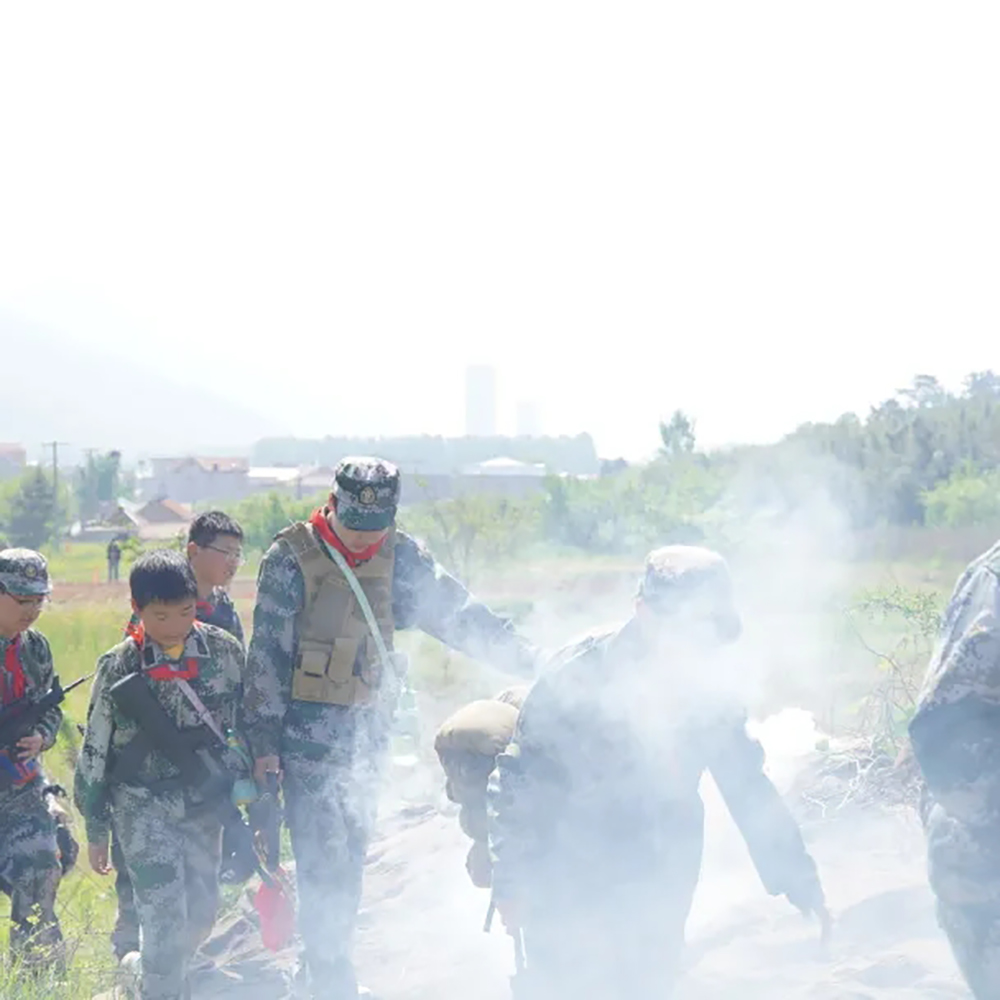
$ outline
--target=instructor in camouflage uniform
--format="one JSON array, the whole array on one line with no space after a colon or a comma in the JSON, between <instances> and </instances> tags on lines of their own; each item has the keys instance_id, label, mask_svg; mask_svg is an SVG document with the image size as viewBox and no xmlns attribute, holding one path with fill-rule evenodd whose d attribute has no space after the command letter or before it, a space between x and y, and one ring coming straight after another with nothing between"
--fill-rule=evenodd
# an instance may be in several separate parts
<instances>
[{"instance_id":1,"label":"instructor in camouflage uniform","mask_svg":"<svg viewBox=\"0 0 1000 1000\"><path fill-rule=\"evenodd\" d=\"M11 948L13 955L35 963L59 958L62 937L54 908L61 874L56 823L44 796L45 782L38 755L54 746L62 717L61 709L54 707L40 720L36 732L20 740L16 748L0 750L0 884L11 897ZM47 563L39 553L24 549L0 550L0 696L5 709L23 699L43 695L51 688L54 677L53 658L46 637L32 628L50 591Z\"/></svg>"},{"instance_id":2,"label":"instructor in camouflage uniform","mask_svg":"<svg viewBox=\"0 0 1000 1000\"><path fill-rule=\"evenodd\" d=\"M304 945L303 982L312 997L351 1000L359 995L349 951L360 897L364 858L376 811L379 770L385 758L392 715L399 686L399 659L392 651L394 629L417 627L452 647L517 675L533 673L535 653L508 624L476 600L413 539L394 527L400 488L398 469L377 458L353 458L339 463L327 507L316 510L308 522L295 524L280 534L262 561L246 678L245 722L260 781L267 772L282 771L288 823L296 860L300 932ZM374 632L347 574L365 595L375 627Z\"/></svg>"},{"instance_id":3,"label":"instructor in camouflage uniform","mask_svg":"<svg viewBox=\"0 0 1000 1000\"><path fill-rule=\"evenodd\" d=\"M565 652L531 689L520 712L513 741L499 759L490 786L490 831L494 900L509 931L522 940L526 955L528 995L544 1000L629 1000L669 996L676 975L686 921L699 875L703 835L703 808L698 789L703 771L710 770L745 840L766 890L826 919L823 897L813 860L807 854L797 826L763 769L762 748L747 733L745 712L732 698L720 649L740 634L727 567L715 552L676 545L650 554L634 615L620 630L588 639Z\"/></svg>"},{"instance_id":4,"label":"instructor in camouflage uniform","mask_svg":"<svg viewBox=\"0 0 1000 1000\"><path fill-rule=\"evenodd\" d=\"M926 780L921 811L927 836L930 884L937 899L938 918L969 986L977 1000L994 1000L1000 996L1000 544L996 545L968 567L956 585L946 612L941 633L909 731L914 753Z\"/></svg>"}]
</instances>

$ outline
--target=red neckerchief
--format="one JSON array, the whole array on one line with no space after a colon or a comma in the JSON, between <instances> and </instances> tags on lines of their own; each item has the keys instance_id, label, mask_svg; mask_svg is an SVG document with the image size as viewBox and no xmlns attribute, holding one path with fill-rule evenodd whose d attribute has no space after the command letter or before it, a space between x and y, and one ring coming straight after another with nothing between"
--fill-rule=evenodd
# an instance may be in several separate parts
<instances>
[{"instance_id":1,"label":"red neckerchief","mask_svg":"<svg viewBox=\"0 0 1000 1000\"><path fill-rule=\"evenodd\" d=\"M215 612L215 605L211 604L209 601L198 599L196 603L196 610L197 614L206 618L210 618Z\"/></svg>"},{"instance_id":2,"label":"red neckerchief","mask_svg":"<svg viewBox=\"0 0 1000 1000\"><path fill-rule=\"evenodd\" d=\"M162 663L151 668L144 668L144 672L151 680L173 680L177 679L192 680L198 676L198 663L196 658L186 658L183 670L177 670L169 663ZM141 655L144 648L146 639L144 626L141 621L136 623L130 622L126 630L127 634L135 643Z\"/></svg>"},{"instance_id":3,"label":"red neckerchief","mask_svg":"<svg viewBox=\"0 0 1000 1000\"><path fill-rule=\"evenodd\" d=\"M352 569L374 557L383 545L387 536L386 534L374 544L359 552L353 552L346 547L343 542L332 529L329 523L326 508L317 508L310 518L310 522L322 539L340 553Z\"/></svg>"},{"instance_id":4,"label":"red neckerchief","mask_svg":"<svg viewBox=\"0 0 1000 1000\"><path fill-rule=\"evenodd\" d=\"M26 688L26 679L20 655L20 647L21 637L19 633L8 645L5 654L2 684L0 688L2 695L2 703L5 707L24 697Z\"/></svg>"}]
</instances>

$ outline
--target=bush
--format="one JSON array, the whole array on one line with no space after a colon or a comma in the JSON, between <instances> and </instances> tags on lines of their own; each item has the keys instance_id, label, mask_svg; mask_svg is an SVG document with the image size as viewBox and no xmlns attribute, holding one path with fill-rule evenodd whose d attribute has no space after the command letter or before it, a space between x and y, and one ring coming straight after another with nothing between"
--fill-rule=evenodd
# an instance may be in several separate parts
<instances>
[{"instance_id":1,"label":"bush","mask_svg":"<svg viewBox=\"0 0 1000 1000\"><path fill-rule=\"evenodd\" d=\"M922 497L925 508L925 521L929 526L953 528L971 527L1000 521L1000 470L980 473L966 465L947 479L923 493Z\"/></svg>"},{"instance_id":2,"label":"bush","mask_svg":"<svg viewBox=\"0 0 1000 1000\"><path fill-rule=\"evenodd\" d=\"M400 516L400 526L409 533L423 540L448 569L469 585L480 569L517 556L540 538L541 502L539 497L516 499L479 495L473 495L432 502L405 509Z\"/></svg>"},{"instance_id":3,"label":"bush","mask_svg":"<svg viewBox=\"0 0 1000 1000\"><path fill-rule=\"evenodd\" d=\"M246 547L265 552L277 534L291 524L307 519L315 508L326 503L326 494L304 499L298 499L275 492L266 494L254 495L228 508L228 513L239 521L243 529Z\"/></svg>"}]
</instances>

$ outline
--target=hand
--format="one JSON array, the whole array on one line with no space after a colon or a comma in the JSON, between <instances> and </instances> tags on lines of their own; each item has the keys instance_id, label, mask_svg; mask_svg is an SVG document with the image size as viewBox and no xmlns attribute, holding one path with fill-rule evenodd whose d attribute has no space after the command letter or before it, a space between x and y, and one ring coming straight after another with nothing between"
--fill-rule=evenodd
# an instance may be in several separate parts
<instances>
[{"instance_id":1,"label":"hand","mask_svg":"<svg viewBox=\"0 0 1000 1000\"><path fill-rule=\"evenodd\" d=\"M814 915L819 919L821 927L821 940L825 943L829 938L832 928L832 919L827 909L823 891L818 879L814 878L802 886L785 894L789 900L806 917Z\"/></svg>"},{"instance_id":2,"label":"hand","mask_svg":"<svg viewBox=\"0 0 1000 1000\"><path fill-rule=\"evenodd\" d=\"M266 784L266 776L269 772L278 774L278 779L280 784L282 774L280 763L280 757L276 755L269 755L256 758L253 772L254 778L259 786L263 788Z\"/></svg>"},{"instance_id":3,"label":"hand","mask_svg":"<svg viewBox=\"0 0 1000 1000\"><path fill-rule=\"evenodd\" d=\"M88 857L91 868L97 873L101 875L108 875L112 870L109 860L109 846L107 841L100 843L91 843L88 847Z\"/></svg>"},{"instance_id":4,"label":"hand","mask_svg":"<svg viewBox=\"0 0 1000 1000\"><path fill-rule=\"evenodd\" d=\"M43 742L43 738L39 733L34 733L19 740L17 744L18 751L17 758L20 761L26 761L38 756L42 749Z\"/></svg>"}]
</instances>

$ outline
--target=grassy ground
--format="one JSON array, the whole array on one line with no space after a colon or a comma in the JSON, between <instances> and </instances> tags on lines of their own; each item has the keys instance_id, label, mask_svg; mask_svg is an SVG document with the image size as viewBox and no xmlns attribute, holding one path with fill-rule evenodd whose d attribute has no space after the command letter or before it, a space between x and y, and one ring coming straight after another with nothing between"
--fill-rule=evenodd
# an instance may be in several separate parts
<instances>
[{"instance_id":1,"label":"grassy ground","mask_svg":"<svg viewBox=\"0 0 1000 1000\"><path fill-rule=\"evenodd\" d=\"M0 996L25 999L90 997L110 985L114 967L110 952L109 937L115 914L113 879L101 877L91 872L85 860L86 846L81 842L82 854L80 862L59 888L58 911L71 956L69 981L62 987L43 982L32 987L8 970L0 975ZM46 611L37 626L49 637L57 670L64 684L93 671L96 658L120 639L124 615L121 606L110 603L74 603L56 604ZM45 756L45 769L50 779L71 791L73 762L80 738L74 723L85 721L90 685L85 683L69 695L65 707L65 722L56 747ZM6 954L8 921L0 918L0 946ZM0 916L6 917L10 910L6 897L0 897ZM77 820L75 831L78 840L85 841L80 824Z\"/></svg>"},{"instance_id":2,"label":"grassy ground","mask_svg":"<svg viewBox=\"0 0 1000 1000\"><path fill-rule=\"evenodd\" d=\"M858 605L858 590L874 588L885 594L897 586L927 592L940 602L950 589L962 565L954 560L926 559L921 562L868 562L852 566L836 593L825 594L821 605L794 607L790 613L798 632L777 643L773 636L789 623L766 617L780 613L784 596L779 592L772 605L753 594L763 625L748 621L748 647L761 640L769 651L785 645L795 648L796 638L812 632L833 637L805 654L766 664L770 685L762 709L795 703L829 716L838 725L852 724L863 718L864 698L886 681L885 651L899 655L919 674L928 650L899 647L914 628L904 613L890 607L884 614L867 612L855 621L861 629L846 628L844 610ZM513 615L542 645L557 646L584 628L628 614L639 566L636 560L589 560L582 558L544 560L504 568L482 576L476 588L482 598ZM65 684L91 671L98 656L119 641L128 610L126 584L111 587L91 584L95 567L103 573L103 552L99 546L67 548L52 558L53 576L63 585L38 624L52 645L58 672ZM108 988L113 972L108 939L114 916L113 882L90 872L83 843L81 861L60 888L59 913L72 956L70 981L65 987L16 985L9 971L0 973L0 996L30 1000L43 997L82 999ZM424 738L428 743L443 711L465 698L492 694L503 681L421 635L405 635L399 644L411 654L413 680L425 709ZM45 767L52 779L71 789L73 759L80 739L75 724L84 722L90 686L85 684L67 699L65 728L55 749L46 756ZM249 631L252 607L252 571L245 570L234 589L239 610ZM6 949L6 921L0 918L0 948ZM812 658L808 671L799 671L804 658ZM6 916L6 902L0 896L0 917ZM77 838L85 840L78 822Z\"/></svg>"},{"instance_id":3,"label":"grassy ground","mask_svg":"<svg viewBox=\"0 0 1000 1000\"><path fill-rule=\"evenodd\" d=\"M93 585L107 581L107 565L104 544L63 542L57 549L50 547L45 549L52 578L56 585ZM247 563L239 570L238 579L251 582L255 579L261 556L259 551L247 551ZM123 558L120 568L121 580L127 579L130 563L127 555ZM164 544L150 545L143 546L145 550L164 547Z\"/></svg>"}]
</instances>

